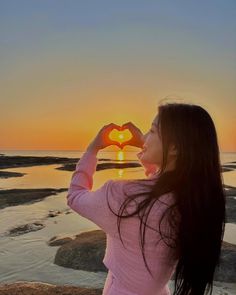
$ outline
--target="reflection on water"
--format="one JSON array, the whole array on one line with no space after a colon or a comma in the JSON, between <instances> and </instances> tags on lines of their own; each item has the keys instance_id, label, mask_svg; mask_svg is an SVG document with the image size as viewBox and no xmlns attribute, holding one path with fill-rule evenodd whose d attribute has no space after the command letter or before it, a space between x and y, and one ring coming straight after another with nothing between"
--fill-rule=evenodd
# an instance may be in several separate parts
<instances>
[{"instance_id":1,"label":"reflection on water","mask_svg":"<svg viewBox=\"0 0 236 295\"><path fill-rule=\"evenodd\" d=\"M224 183L231 186L235 186L236 188L236 170L232 171L231 171L224 173L223 172L223 177Z\"/></svg>"},{"instance_id":2,"label":"reflection on water","mask_svg":"<svg viewBox=\"0 0 236 295\"><path fill-rule=\"evenodd\" d=\"M119 161L125 160L124 156L124 152L122 151L118 151L117 154L117 160L121 160Z\"/></svg>"},{"instance_id":3,"label":"reflection on water","mask_svg":"<svg viewBox=\"0 0 236 295\"><path fill-rule=\"evenodd\" d=\"M118 176L121 178L123 178L124 172L123 174L124 169L119 169L118 172Z\"/></svg>"},{"instance_id":4,"label":"reflection on water","mask_svg":"<svg viewBox=\"0 0 236 295\"><path fill-rule=\"evenodd\" d=\"M5 170L8 171L26 173L24 176L5 179L1 181L1 189L24 188L57 188L68 187L69 180L71 177L71 172L63 170L57 170L56 168L62 166L59 164L55 164L51 165L44 165L29 167L13 168L9 168Z\"/></svg>"}]
</instances>

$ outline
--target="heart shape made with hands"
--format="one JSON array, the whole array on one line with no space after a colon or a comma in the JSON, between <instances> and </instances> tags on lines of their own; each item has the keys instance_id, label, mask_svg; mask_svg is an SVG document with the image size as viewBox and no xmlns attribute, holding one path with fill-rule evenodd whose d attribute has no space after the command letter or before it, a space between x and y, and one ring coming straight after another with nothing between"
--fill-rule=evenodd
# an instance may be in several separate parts
<instances>
[{"instance_id":1,"label":"heart shape made with hands","mask_svg":"<svg viewBox=\"0 0 236 295\"><path fill-rule=\"evenodd\" d=\"M124 143L128 141L133 137L131 133L128 128L122 129L122 126L121 128L120 126L121 130L114 129L108 134L110 135L108 135L111 140L118 142L121 144L122 143Z\"/></svg>"}]
</instances>

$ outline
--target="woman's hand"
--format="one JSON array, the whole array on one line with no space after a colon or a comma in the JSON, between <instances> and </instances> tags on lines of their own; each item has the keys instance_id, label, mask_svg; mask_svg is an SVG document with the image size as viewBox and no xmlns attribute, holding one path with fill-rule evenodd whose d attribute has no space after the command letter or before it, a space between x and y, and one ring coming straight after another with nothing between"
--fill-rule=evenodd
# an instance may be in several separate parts
<instances>
[{"instance_id":1,"label":"woman's hand","mask_svg":"<svg viewBox=\"0 0 236 295\"><path fill-rule=\"evenodd\" d=\"M131 132L132 136L133 137L129 140L120 144L120 147L122 150L124 146L127 145L135 146L141 148L143 147L144 141L144 136L139 128L135 126L132 122L127 122L121 126L121 130L127 129Z\"/></svg>"},{"instance_id":2,"label":"woman's hand","mask_svg":"<svg viewBox=\"0 0 236 295\"><path fill-rule=\"evenodd\" d=\"M119 142L111 140L109 137L110 132L114 129L121 130L121 128L120 126L113 123L111 123L107 125L104 125L98 133L94 140L91 142L87 149L88 150L95 152L97 152L101 149L103 149L111 145L116 145L120 148L121 147Z\"/></svg>"}]
</instances>

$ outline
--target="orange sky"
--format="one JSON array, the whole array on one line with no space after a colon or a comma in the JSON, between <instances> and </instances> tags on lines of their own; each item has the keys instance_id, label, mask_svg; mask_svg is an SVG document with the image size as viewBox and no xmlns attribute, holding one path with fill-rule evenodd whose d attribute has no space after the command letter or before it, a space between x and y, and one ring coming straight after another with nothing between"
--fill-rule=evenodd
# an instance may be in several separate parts
<instances>
[{"instance_id":1,"label":"orange sky","mask_svg":"<svg viewBox=\"0 0 236 295\"><path fill-rule=\"evenodd\" d=\"M111 122L120 125L130 121L137 125L143 132L147 131L156 113L158 100L150 96L150 98L145 98L145 94L135 95L130 94L130 96L122 98L122 96L117 94L113 94L110 99L105 96L102 98L95 98L88 101L84 101L82 105L78 102L71 103L70 99L66 104L66 96L63 104L61 100L52 105L48 103L46 108L43 101L40 105L34 105L38 109L33 110L29 107L24 110L13 108L4 114L1 120L9 124L1 124L0 128L2 136L1 143L2 150L15 149L27 149L32 150L36 149L49 150L84 150L93 139L102 126ZM235 132L236 120L234 114L234 108L230 109L219 102L213 105L205 100L194 99L190 100L184 99L185 102L200 104L208 110L214 120L218 133L220 147L222 151L234 151L236 144ZM119 150L116 146L106 147L106 150ZM134 150L126 146L125 150Z\"/></svg>"},{"instance_id":2,"label":"orange sky","mask_svg":"<svg viewBox=\"0 0 236 295\"><path fill-rule=\"evenodd\" d=\"M121 124L132 120L143 132L147 131L156 113L158 102L165 97L175 97L186 102L199 104L207 109L216 124L221 151L236 151L236 74L235 70L236 42L231 33L235 24L235 19L231 13L232 9L226 5L223 10L219 3L211 7L205 6L203 15L198 3L173 8L165 2L162 7L153 2L150 6L144 6L140 3L134 7L129 0L125 2L113 3L101 0L98 6L95 2L91 8L87 2L73 2L65 6L51 6L50 1L41 4L34 2L25 6L23 1L14 8L6 1L1 10L0 27L1 52L0 83L1 94L0 99L1 106L0 127L0 150L84 150L96 135L102 126L111 122ZM118 150L116 146L106 148L106 150ZM107 10L104 12L103 1Z\"/></svg>"}]
</instances>

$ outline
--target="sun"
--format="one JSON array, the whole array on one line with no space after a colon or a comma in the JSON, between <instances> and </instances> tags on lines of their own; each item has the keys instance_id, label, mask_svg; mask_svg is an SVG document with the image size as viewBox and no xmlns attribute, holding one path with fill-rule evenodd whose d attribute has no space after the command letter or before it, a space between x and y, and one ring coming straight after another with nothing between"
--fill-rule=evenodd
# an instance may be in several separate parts
<instances>
[{"instance_id":1,"label":"sun","mask_svg":"<svg viewBox=\"0 0 236 295\"><path fill-rule=\"evenodd\" d=\"M119 131L115 129L114 129L110 132L109 137L110 139L116 141L120 142L121 143L125 142L131 139L132 137L132 136L131 132L127 129L123 131Z\"/></svg>"},{"instance_id":2,"label":"sun","mask_svg":"<svg viewBox=\"0 0 236 295\"><path fill-rule=\"evenodd\" d=\"M119 139L123 140L124 138L124 134L119 134L118 138L119 136Z\"/></svg>"}]
</instances>

